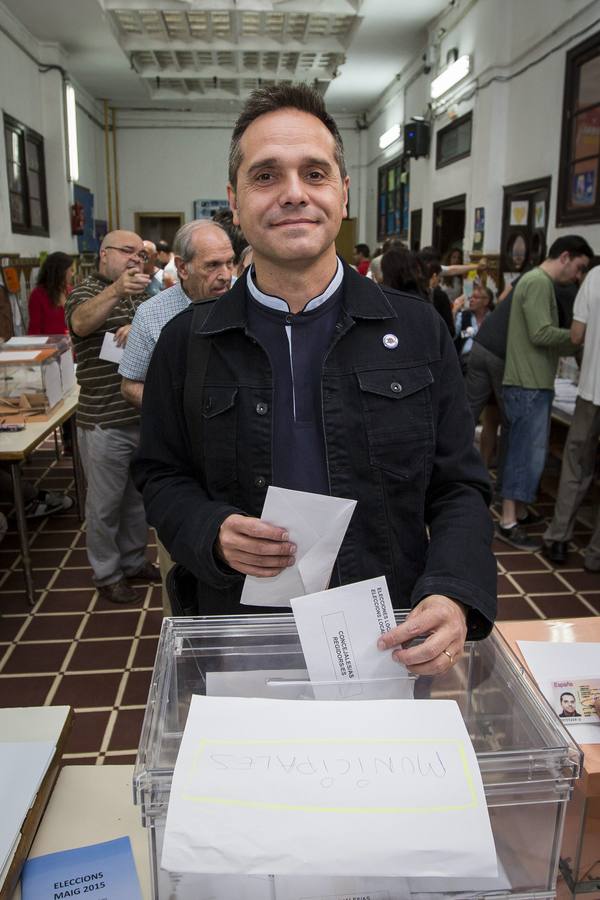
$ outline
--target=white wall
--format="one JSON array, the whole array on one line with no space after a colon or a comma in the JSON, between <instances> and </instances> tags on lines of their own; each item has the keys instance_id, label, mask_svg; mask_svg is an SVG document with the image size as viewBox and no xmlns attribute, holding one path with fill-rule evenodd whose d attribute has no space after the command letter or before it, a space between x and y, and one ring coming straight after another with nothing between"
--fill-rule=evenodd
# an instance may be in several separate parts
<instances>
[{"instance_id":1,"label":"white wall","mask_svg":"<svg viewBox=\"0 0 600 900\"><path fill-rule=\"evenodd\" d=\"M117 152L119 175L120 213L121 227L134 229L135 212L182 212L187 222L193 217L193 201L197 199L226 199L228 149L234 120L228 113L221 116L147 111L120 113L117 122ZM341 125L347 165L351 180L351 216L357 215L361 201L359 132Z\"/></svg>"},{"instance_id":2,"label":"white wall","mask_svg":"<svg viewBox=\"0 0 600 900\"><path fill-rule=\"evenodd\" d=\"M77 84L75 87L77 107L76 111L79 164L79 175L78 184L89 189L94 194L94 218L107 220L107 195L103 122L103 112L101 106L86 94Z\"/></svg>"},{"instance_id":3,"label":"white wall","mask_svg":"<svg viewBox=\"0 0 600 900\"><path fill-rule=\"evenodd\" d=\"M77 252L77 243L71 234L69 206L72 199L72 188L67 179L66 145L63 84L61 72L56 69L41 74L37 63L66 67L66 61L58 46L38 42L0 5L0 109L43 136L50 237L18 235L11 230L4 140L0 141L0 253L18 253L24 256L36 256L42 251ZM79 180L94 193L99 203L95 212L97 218L104 218L106 193L103 158L101 152L102 130L78 109L78 139L81 175ZM99 112L98 105L75 84L77 102L97 118Z\"/></svg>"},{"instance_id":4,"label":"white wall","mask_svg":"<svg viewBox=\"0 0 600 900\"><path fill-rule=\"evenodd\" d=\"M558 234L576 231L582 234L600 252L600 224L557 229L555 224L566 52L600 28L594 21L600 17L600 0L494 0L459 0L453 9L430 26L429 43L437 46L442 68L449 48L457 47L460 55L471 54L474 73L449 95L451 101L434 111L430 158L410 161L410 209L423 209L422 244L431 242L433 202L463 193L467 194L465 248L472 247L474 207L485 207L485 251L498 252L500 242L503 186L549 175L552 179L548 231L549 244ZM378 136L394 121L408 121L412 115L423 115L429 98L429 85L438 70L415 76L422 67L420 56L425 47L417 49L415 62L395 85L390 87L370 117L368 140L370 151L367 176L368 205L365 232L365 240L376 243L377 169L402 151L401 141L382 154L377 147ZM439 130L471 109L473 113L472 156L436 171L435 164L435 135ZM519 76L516 72L570 38L574 39ZM496 81L482 89L474 90L496 76L512 77L509 81ZM438 37L442 27L446 30L440 42Z\"/></svg>"}]
</instances>

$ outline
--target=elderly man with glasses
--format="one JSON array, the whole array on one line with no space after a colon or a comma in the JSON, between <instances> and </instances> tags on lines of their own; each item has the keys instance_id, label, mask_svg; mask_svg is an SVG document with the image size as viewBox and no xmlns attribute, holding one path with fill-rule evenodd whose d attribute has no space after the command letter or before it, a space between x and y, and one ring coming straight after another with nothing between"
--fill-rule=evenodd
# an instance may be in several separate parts
<instances>
[{"instance_id":1,"label":"elderly man with glasses","mask_svg":"<svg viewBox=\"0 0 600 900\"><path fill-rule=\"evenodd\" d=\"M65 311L77 358L77 376L81 389L77 416L78 438L88 486L86 499L87 553L100 597L112 603L133 603L139 598L127 580L160 581L159 571L146 559L147 527L142 500L129 475L129 463L139 441L139 412L123 399L117 361L107 345L124 347L136 310L146 297L150 277L142 271L147 257L141 238L135 233L120 230L107 233L100 248L98 270L74 289L67 299Z\"/></svg>"}]
</instances>

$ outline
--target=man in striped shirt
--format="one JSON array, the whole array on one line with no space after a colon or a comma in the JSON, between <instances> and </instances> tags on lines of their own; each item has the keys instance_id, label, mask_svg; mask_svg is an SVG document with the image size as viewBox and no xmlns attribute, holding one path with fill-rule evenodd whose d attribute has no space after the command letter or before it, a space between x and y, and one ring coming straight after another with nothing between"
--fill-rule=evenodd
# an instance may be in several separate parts
<instances>
[{"instance_id":1,"label":"man in striped shirt","mask_svg":"<svg viewBox=\"0 0 600 900\"><path fill-rule=\"evenodd\" d=\"M160 580L158 569L146 559L147 527L142 499L129 476L129 463L139 441L139 414L121 395L118 363L108 358L102 346L108 331L117 347L124 347L135 312L143 300L150 279L142 270L146 255L141 238L135 233L118 230L106 235L100 249L98 271L86 279L72 291L67 300L65 311L77 358L77 376L81 391L77 416L78 438L88 486L86 501L87 553L99 594L102 598L115 603L129 603L139 599L126 579Z\"/></svg>"}]
</instances>

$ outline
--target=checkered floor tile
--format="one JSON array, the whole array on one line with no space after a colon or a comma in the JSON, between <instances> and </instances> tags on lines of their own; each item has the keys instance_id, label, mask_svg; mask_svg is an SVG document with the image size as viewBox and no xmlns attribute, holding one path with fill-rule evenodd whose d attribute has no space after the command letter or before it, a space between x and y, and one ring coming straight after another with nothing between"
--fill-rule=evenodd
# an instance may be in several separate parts
<instances>
[{"instance_id":1,"label":"checkered floor tile","mask_svg":"<svg viewBox=\"0 0 600 900\"><path fill-rule=\"evenodd\" d=\"M71 764L131 763L135 758L162 617L161 588L137 583L138 604L119 608L98 599L85 552L85 529L73 512L29 522L37 603L29 608L24 593L20 551L14 522L0 546L0 706L67 704L74 708L74 723L63 760ZM499 619L527 619L600 615L600 575L584 571L581 551L590 534L583 525L575 533L566 565L555 569L539 554L515 551L498 540L493 544L498 566ZM57 460L51 443L38 450L24 467L24 478L54 490L73 490L72 466L68 457ZM546 517L552 514L552 498L543 492L538 508ZM543 523L529 530L540 535L545 527ZM150 543L149 557L156 551Z\"/></svg>"}]
</instances>

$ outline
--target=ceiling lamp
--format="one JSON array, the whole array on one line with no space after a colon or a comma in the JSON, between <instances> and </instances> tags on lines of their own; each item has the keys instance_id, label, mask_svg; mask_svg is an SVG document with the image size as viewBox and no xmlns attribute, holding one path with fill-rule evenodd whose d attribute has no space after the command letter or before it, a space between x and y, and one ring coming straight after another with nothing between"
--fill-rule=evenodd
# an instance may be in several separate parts
<instances>
[{"instance_id":1,"label":"ceiling lamp","mask_svg":"<svg viewBox=\"0 0 600 900\"><path fill-rule=\"evenodd\" d=\"M430 94L432 99L437 99L447 92L470 73L471 69L471 60L469 55L464 55L446 67L432 82L430 88Z\"/></svg>"},{"instance_id":2,"label":"ceiling lamp","mask_svg":"<svg viewBox=\"0 0 600 900\"><path fill-rule=\"evenodd\" d=\"M66 112L67 124L67 141L69 181L73 182L77 182L79 178L78 146L77 137L76 103L75 92L72 85L68 81L65 85Z\"/></svg>"},{"instance_id":3,"label":"ceiling lamp","mask_svg":"<svg viewBox=\"0 0 600 900\"><path fill-rule=\"evenodd\" d=\"M380 136L379 141L379 148L383 150L400 138L401 132L401 128L400 124L395 124Z\"/></svg>"}]
</instances>

